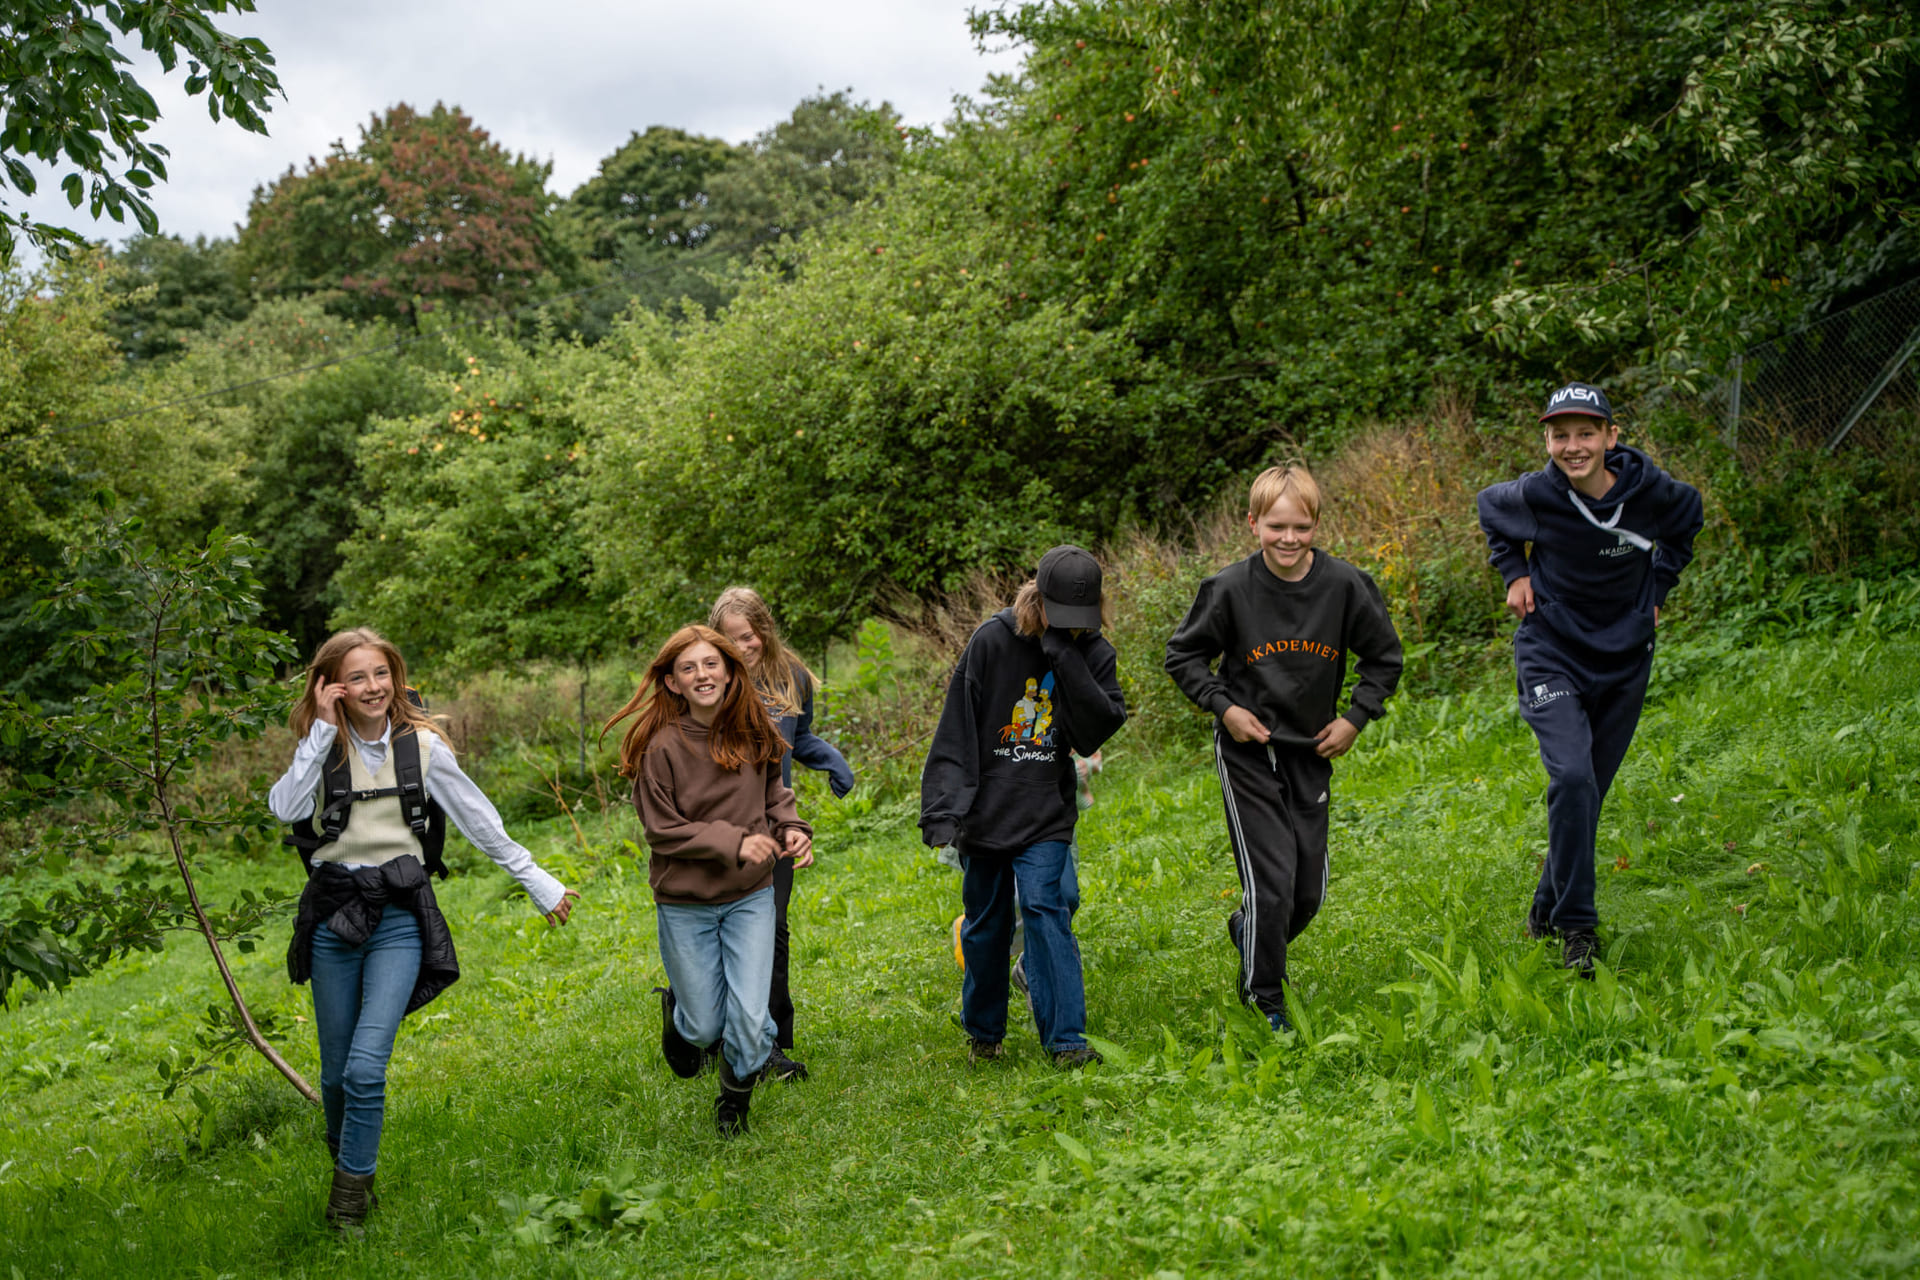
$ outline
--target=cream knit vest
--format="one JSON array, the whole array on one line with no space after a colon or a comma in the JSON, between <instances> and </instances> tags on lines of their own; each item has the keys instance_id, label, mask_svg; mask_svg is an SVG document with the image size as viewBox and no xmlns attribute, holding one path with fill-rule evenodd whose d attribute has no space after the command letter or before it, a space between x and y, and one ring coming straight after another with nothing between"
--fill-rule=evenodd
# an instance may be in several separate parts
<instances>
[{"instance_id":1,"label":"cream knit vest","mask_svg":"<svg viewBox=\"0 0 1920 1280\"><path fill-rule=\"evenodd\" d=\"M377 866L407 853L424 862L419 841L405 820L399 797L392 796L370 801L356 801L350 808L348 821L337 841L322 846L312 854L312 861ZM343 732L337 741L347 754L352 788L356 791L391 788L397 785L395 742L390 738L386 756L378 772L369 776L361 756ZM433 733L416 731L420 750L421 775L424 781L437 738ZM316 803L324 805L324 786Z\"/></svg>"}]
</instances>

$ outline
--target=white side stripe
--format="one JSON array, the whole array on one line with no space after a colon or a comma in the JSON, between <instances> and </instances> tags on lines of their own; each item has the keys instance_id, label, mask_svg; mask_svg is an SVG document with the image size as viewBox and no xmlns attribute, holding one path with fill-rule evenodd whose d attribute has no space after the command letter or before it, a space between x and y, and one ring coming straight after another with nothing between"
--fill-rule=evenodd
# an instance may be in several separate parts
<instances>
[{"instance_id":1,"label":"white side stripe","mask_svg":"<svg viewBox=\"0 0 1920 1280\"><path fill-rule=\"evenodd\" d=\"M1221 786L1228 820L1230 843L1233 847L1243 889L1241 902L1242 918L1242 987L1250 990L1253 976L1253 965L1257 947L1258 919L1255 896L1252 891L1254 880L1247 844L1237 811L1237 806L1225 760L1218 728L1216 734L1216 767Z\"/></svg>"}]
</instances>

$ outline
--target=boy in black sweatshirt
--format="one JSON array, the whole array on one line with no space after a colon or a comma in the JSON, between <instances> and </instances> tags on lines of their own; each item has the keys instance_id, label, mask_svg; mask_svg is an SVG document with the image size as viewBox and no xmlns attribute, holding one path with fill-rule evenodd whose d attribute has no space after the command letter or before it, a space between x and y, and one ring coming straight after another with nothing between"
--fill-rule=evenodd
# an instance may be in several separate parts
<instances>
[{"instance_id":1,"label":"boy in black sweatshirt","mask_svg":"<svg viewBox=\"0 0 1920 1280\"><path fill-rule=\"evenodd\" d=\"M1620 445L1608 401L1602 390L1576 381L1553 393L1542 417L1550 466L1480 491L1477 506L1493 564L1507 583L1507 607L1521 623L1513 637L1520 711L1536 734L1549 782L1547 795L1549 852L1525 924L1530 937L1562 937L1564 966L1590 978L1598 947L1594 860L1600 808L1635 731L1650 673L1658 611L1692 557L1692 541L1704 523L1701 495L1691 486L1674 479L1637 450Z\"/></svg>"},{"instance_id":2,"label":"boy in black sweatshirt","mask_svg":"<svg viewBox=\"0 0 1920 1280\"><path fill-rule=\"evenodd\" d=\"M1078 811L1072 753L1091 756L1127 718L1114 649L1102 636L1102 573L1094 557L1076 546L1050 549L1015 601L976 630L955 669L923 771L921 827L926 844L938 850L955 846L964 874L962 1019L975 1061L999 1057L1006 1027L1015 888L1026 933L1025 968L1032 1011L1044 1046L1059 1066L1078 1067L1100 1059L1084 1038L1086 1014L1083 973L1071 919L1079 897L1068 857Z\"/></svg>"},{"instance_id":3,"label":"boy in black sweatshirt","mask_svg":"<svg viewBox=\"0 0 1920 1280\"><path fill-rule=\"evenodd\" d=\"M1228 921L1229 936L1240 953L1239 993L1263 1012L1276 1032L1286 1030L1287 947L1321 908L1328 882L1328 812L1332 759L1344 754L1396 689L1403 663L1400 642L1377 586L1363 571L1312 546L1322 498L1304 467L1271 467L1251 487L1248 520L1260 550L1202 582L1195 600L1167 647L1165 669L1188 698L1216 716L1215 759L1243 899ZM1350 652L1358 658L1359 681L1344 716L1335 715Z\"/></svg>"}]
</instances>

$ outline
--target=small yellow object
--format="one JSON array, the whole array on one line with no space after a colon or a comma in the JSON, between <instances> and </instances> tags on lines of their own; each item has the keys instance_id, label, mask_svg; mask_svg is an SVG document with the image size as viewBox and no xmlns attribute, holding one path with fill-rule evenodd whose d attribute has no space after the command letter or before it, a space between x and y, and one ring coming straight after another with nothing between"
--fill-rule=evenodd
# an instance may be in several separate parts
<instances>
[{"instance_id":1,"label":"small yellow object","mask_svg":"<svg viewBox=\"0 0 1920 1280\"><path fill-rule=\"evenodd\" d=\"M963 972L966 966L961 944L961 936L967 917L963 914L955 917L952 923L953 954L956 962Z\"/></svg>"}]
</instances>

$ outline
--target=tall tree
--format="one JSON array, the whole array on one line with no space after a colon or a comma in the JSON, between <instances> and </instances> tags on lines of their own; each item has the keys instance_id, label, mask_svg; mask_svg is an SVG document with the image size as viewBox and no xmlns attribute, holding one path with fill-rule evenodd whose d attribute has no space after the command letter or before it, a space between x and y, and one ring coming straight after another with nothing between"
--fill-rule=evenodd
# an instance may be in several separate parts
<instances>
[{"instance_id":1,"label":"tall tree","mask_svg":"<svg viewBox=\"0 0 1920 1280\"><path fill-rule=\"evenodd\" d=\"M91 218L104 213L121 223L130 212L142 230L152 234L159 226L146 192L166 175L167 148L144 137L161 113L150 92L125 69L130 63L115 42L134 35L170 75L185 58L187 94L206 95L209 114L217 123L224 115L250 132L266 133L264 117L280 88L269 49L258 39L236 37L213 26L209 15L254 11L252 0L11 0L0 15L0 101L6 104L0 135L0 187L34 195L39 180L22 157L53 167L70 166L60 184L72 208L87 202ZM59 251L83 242L77 232L6 209L0 200L0 266L12 262L19 232L36 246Z\"/></svg>"},{"instance_id":2,"label":"tall tree","mask_svg":"<svg viewBox=\"0 0 1920 1280\"><path fill-rule=\"evenodd\" d=\"M109 255L116 272L109 288L122 299L108 323L129 361L143 361L175 357L184 350L186 336L245 318L253 306L234 276L234 241L197 236L190 244L175 236L142 234L129 239L121 249Z\"/></svg>"},{"instance_id":3,"label":"tall tree","mask_svg":"<svg viewBox=\"0 0 1920 1280\"><path fill-rule=\"evenodd\" d=\"M408 316L417 297L423 306L460 302L499 312L525 301L562 252L549 229L548 165L508 152L458 108L438 104L424 115L402 102L364 126L355 148L337 140L326 158L256 189L239 242L239 269L256 290L285 296L337 289L340 311L356 316Z\"/></svg>"}]
</instances>

